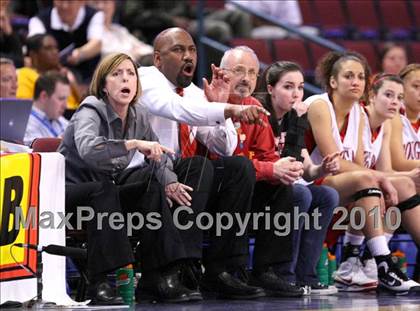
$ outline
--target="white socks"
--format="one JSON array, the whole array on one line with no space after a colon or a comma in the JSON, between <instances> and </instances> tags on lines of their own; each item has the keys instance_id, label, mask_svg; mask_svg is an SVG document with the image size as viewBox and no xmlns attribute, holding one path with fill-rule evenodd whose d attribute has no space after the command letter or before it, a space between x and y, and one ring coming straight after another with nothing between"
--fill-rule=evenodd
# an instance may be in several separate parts
<instances>
[{"instance_id":1,"label":"white socks","mask_svg":"<svg viewBox=\"0 0 420 311\"><path fill-rule=\"evenodd\" d=\"M390 254L390 251L388 247L387 239L384 234L380 236L377 236L372 238L366 242L367 245L373 257L380 256L385 256Z\"/></svg>"},{"instance_id":2,"label":"white socks","mask_svg":"<svg viewBox=\"0 0 420 311\"><path fill-rule=\"evenodd\" d=\"M390 233L384 232L384 235L386 239L387 243L388 245L390 241L393 236L393 233Z\"/></svg>"},{"instance_id":3,"label":"white socks","mask_svg":"<svg viewBox=\"0 0 420 311\"><path fill-rule=\"evenodd\" d=\"M346 231L344 237L343 241L343 245L349 244L357 246L361 246L365 238L364 235L357 235L350 233Z\"/></svg>"}]
</instances>

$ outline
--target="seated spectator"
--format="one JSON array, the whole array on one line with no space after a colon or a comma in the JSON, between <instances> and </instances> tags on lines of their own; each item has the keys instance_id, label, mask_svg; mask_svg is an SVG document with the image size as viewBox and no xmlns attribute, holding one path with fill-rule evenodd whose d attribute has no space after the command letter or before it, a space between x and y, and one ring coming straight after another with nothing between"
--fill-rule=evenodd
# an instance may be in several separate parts
<instances>
[{"instance_id":1,"label":"seated spectator","mask_svg":"<svg viewBox=\"0 0 420 311\"><path fill-rule=\"evenodd\" d=\"M303 162L303 179L297 180L293 185L293 206L299 207L299 213L313 214L316 209L320 212L319 222L320 228L316 228L312 220L307 227L301 219L299 219L298 227L294 227L293 236L293 255L291 261L280 264L277 272L290 282L294 282L303 287L310 287L311 295L325 295L337 293L337 288L320 283L316 272L316 268L321 252L327 229L332 217L334 208L338 206L338 194L333 188L323 185L316 185L308 182L336 173L339 168L338 153L333 153L324 157L320 165L314 165L308 153L304 140L304 133L308 126L306 108L302 102L304 91L304 80L303 71L298 64L286 61L280 61L269 66L264 72L259 91L259 98L264 107L271 112L270 121L276 140L276 150L283 157L293 157Z\"/></svg>"},{"instance_id":2,"label":"seated spectator","mask_svg":"<svg viewBox=\"0 0 420 311\"><path fill-rule=\"evenodd\" d=\"M23 99L33 99L34 95L35 83L39 76L39 75L52 70L58 71L67 76L68 80L71 81L71 94L68 99L67 106L68 109L76 109L78 105L80 97L80 88L73 74L66 68L60 65L58 50L56 40L51 35L45 34L39 34L28 38L27 41L27 52L30 59L31 67L25 67L21 68L17 71L18 79L18 84L17 97Z\"/></svg>"},{"instance_id":3,"label":"seated spectator","mask_svg":"<svg viewBox=\"0 0 420 311\"><path fill-rule=\"evenodd\" d=\"M104 20L104 16L103 12L99 12L85 5L83 1L55 0L53 8L43 10L36 16L30 19L28 36L45 33L51 34L58 41L58 46L61 51L66 48L74 47L70 54L65 60L65 64L76 73L80 76L82 82L87 83L91 77L98 62L101 49L101 39L103 34Z\"/></svg>"},{"instance_id":4,"label":"seated spectator","mask_svg":"<svg viewBox=\"0 0 420 311\"><path fill-rule=\"evenodd\" d=\"M152 42L155 37L162 31L167 28L174 27L179 27L185 29L194 36L197 36L198 28L197 12L196 7L192 5L191 1L185 0L179 0L177 1L126 1L124 19L125 24L133 33L140 32L147 38L148 42ZM211 13L206 7L204 19L204 31L205 35L220 42L227 43L234 37L248 37L251 25L249 15L242 11L234 9L232 10L215 10Z\"/></svg>"},{"instance_id":5,"label":"seated spectator","mask_svg":"<svg viewBox=\"0 0 420 311\"><path fill-rule=\"evenodd\" d=\"M8 9L9 1L2 0L0 7L0 54L1 56L9 58L13 60L17 67L23 66L23 62L22 47L20 40L17 34L13 30L12 25L11 27L10 17Z\"/></svg>"},{"instance_id":6,"label":"seated spectator","mask_svg":"<svg viewBox=\"0 0 420 311\"><path fill-rule=\"evenodd\" d=\"M291 27L295 27L306 33L314 35L318 35L319 32L317 28L309 26L302 25L303 22L299 4L296 0L270 1L233 0L232 2L246 7L254 11L268 16ZM288 31L259 18L254 18L253 23L254 27L251 31L250 36L253 38L269 39L278 38L278 39L286 37L289 35ZM236 6L228 3L227 8L235 8Z\"/></svg>"},{"instance_id":7,"label":"seated spectator","mask_svg":"<svg viewBox=\"0 0 420 311\"><path fill-rule=\"evenodd\" d=\"M153 47L139 40L129 32L127 28L117 23L113 23L113 19L116 7L116 0L90 0L89 4L93 7L104 12L105 16L105 23L104 34L102 38L103 42L112 42L112 44L103 44L101 52L102 57L115 52L121 52L129 55L138 62L140 62L142 57L153 53Z\"/></svg>"},{"instance_id":8,"label":"seated spectator","mask_svg":"<svg viewBox=\"0 0 420 311\"><path fill-rule=\"evenodd\" d=\"M0 80L0 98L16 98L17 82L16 69L12 60L7 58L0 58L0 73L1 71Z\"/></svg>"},{"instance_id":9,"label":"seated spectator","mask_svg":"<svg viewBox=\"0 0 420 311\"><path fill-rule=\"evenodd\" d=\"M380 53L381 67L382 65L382 72L389 74L398 75L403 68L407 65L407 53L405 48L401 45L390 42L385 44L382 49Z\"/></svg>"},{"instance_id":10,"label":"seated spectator","mask_svg":"<svg viewBox=\"0 0 420 311\"><path fill-rule=\"evenodd\" d=\"M67 103L67 99L70 94L70 87L68 79L60 74L55 72L49 72L39 77L35 84L35 89L34 100L31 113L29 117L24 139L25 144L30 145L35 138L48 137L60 137L66 129L68 122L63 116Z\"/></svg>"}]
</instances>

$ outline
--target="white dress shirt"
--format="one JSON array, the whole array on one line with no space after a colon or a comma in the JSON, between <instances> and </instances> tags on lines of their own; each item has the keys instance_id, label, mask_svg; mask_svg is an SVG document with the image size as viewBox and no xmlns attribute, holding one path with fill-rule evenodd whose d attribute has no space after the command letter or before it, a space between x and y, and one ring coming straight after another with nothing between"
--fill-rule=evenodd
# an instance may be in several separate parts
<instances>
[{"instance_id":1,"label":"white dress shirt","mask_svg":"<svg viewBox=\"0 0 420 311\"><path fill-rule=\"evenodd\" d=\"M176 87L155 67L142 67L139 70L143 93L140 99L141 103L147 107L151 113L150 121L154 131L159 138L161 144L173 149L179 155L179 137L178 122L186 123L191 125L190 131L192 136L196 138L211 151L223 156L228 156L232 155L237 145L237 134L231 119L224 120L224 110L225 104L221 103L209 102L206 98L203 91L192 83L188 87L184 88L184 93L183 97L179 96L175 91Z\"/></svg>"},{"instance_id":2,"label":"white dress shirt","mask_svg":"<svg viewBox=\"0 0 420 311\"><path fill-rule=\"evenodd\" d=\"M77 29L82 23L85 17L86 11L83 5L79 10L75 21L72 26L63 23L58 13L56 8L53 8L51 12L51 28L55 30L62 30L66 32L71 32ZM104 12L99 11L95 13L90 22L87 29L87 40L95 39L102 40L104 29ZM46 29L44 25L40 19L36 16L30 19L28 28L28 37L37 34L41 34L46 33Z\"/></svg>"},{"instance_id":3,"label":"white dress shirt","mask_svg":"<svg viewBox=\"0 0 420 311\"><path fill-rule=\"evenodd\" d=\"M35 138L50 137L60 137L64 132L68 124L68 120L61 116L56 120L50 120L43 111L32 105L32 110L28 120L27 126L24 137L24 143L29 146Z\"/></svg>"},{"instance_id":4,"label":"white dress shirt","mask_svg":"<svg viewBox=\"0 0 420 311\"><path fill-rule=\"evenodd\" d=\"M137 59L141 56L153 53L153 47L139 40L128 31L124 26L114 23L110 25L110 28L105 27L103 36L102 41L110 44L102 44L101 53L103 57L109 54L114 53L124 53L130 55L133 59Z\"/></svg>"},{"instance_id":5,"label":"white dress shirt","mask_svg":"<svg viewBox=\"0 0 420 311\"><path fill-rule=\"evenodd\" d=\"M297 26L302 25L302 17L298 1L294 0L284 0L280 1L266 0L261 1L249 0L231 0L230 3L237 3L257 12L263 13L268 15L273 18L281 22L291 25ZM229 3L226 5L228 9L236 9L235 5Z\"/></svg>"}]
</instances>

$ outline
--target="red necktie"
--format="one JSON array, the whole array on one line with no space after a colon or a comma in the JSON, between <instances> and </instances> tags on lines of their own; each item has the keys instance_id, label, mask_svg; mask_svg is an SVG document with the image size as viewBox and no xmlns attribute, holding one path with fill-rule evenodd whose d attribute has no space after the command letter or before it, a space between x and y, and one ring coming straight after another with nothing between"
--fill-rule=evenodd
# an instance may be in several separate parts
<instances>
[{"instance_id":1,"label":"red necktie","mask_svg":"<svg viewBox=\"0 0 420 311\"><path fill-rule=\"evenodd\" d=\"M179 145L181 153L181 157L184 158L191 157L195 155L197 150L197 143L195 139L194 138L191 142L190 139L190 128L187 124L183 123L178 123L179 127ZM184 92L183 88L176 88L176 93L183 98Z\"/></svg>"}]
</instances>

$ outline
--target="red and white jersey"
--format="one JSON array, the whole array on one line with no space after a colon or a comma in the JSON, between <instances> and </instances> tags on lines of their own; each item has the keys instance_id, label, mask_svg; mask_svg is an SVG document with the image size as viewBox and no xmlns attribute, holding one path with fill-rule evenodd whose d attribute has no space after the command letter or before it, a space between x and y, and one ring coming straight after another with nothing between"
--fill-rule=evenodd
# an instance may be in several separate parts
<instances>
[{"instance_id":1,"label":"red and white jersey","mask_svg":"<svg viewBox=\"0 0 420 311\"><path fill-rule=\"evenodd\" d=\"M374 137L369 122L368 116L365 112L365 124L363 134L364 158L364 166L367 168L374 169L377 161L379 157L382 145L383 140L384 128L383 123L377 133L376 137Z\"/></svg>"},{"instance_id":2,"label":"red and white jersey","mask_svg":"<svg viewBox=\"0 0 420 311\"><path fill-rule=\"evenodd\" d=\"M420 128L416 131L411 124L409 119L405 116L401 115L402 126L403 144L406 158L410 160L420 160Z\"/></svg>"},{"instance_id":3,"label":"red and white jersey","mask_svg":"<svg viewBox=\"0 0 420 311\"><path fill-rule=\"evenodd\" d=\"M347 122L347 126L344 133L342 130L341 136L337 125L337 121L332 102L331 102L327 93L323 93L323 94L311 96L304 101L307 106L318 100L322 100L326 102L330 111L332 134L339 151L341 152L341 157L346 160L354 162L358 144L358 135L360 120L360 105L357 103L354 104L349 113ZM321 164L323 158L317 146L315 146L310 155L314 164Z\"/></svg>"}]
</instances>

